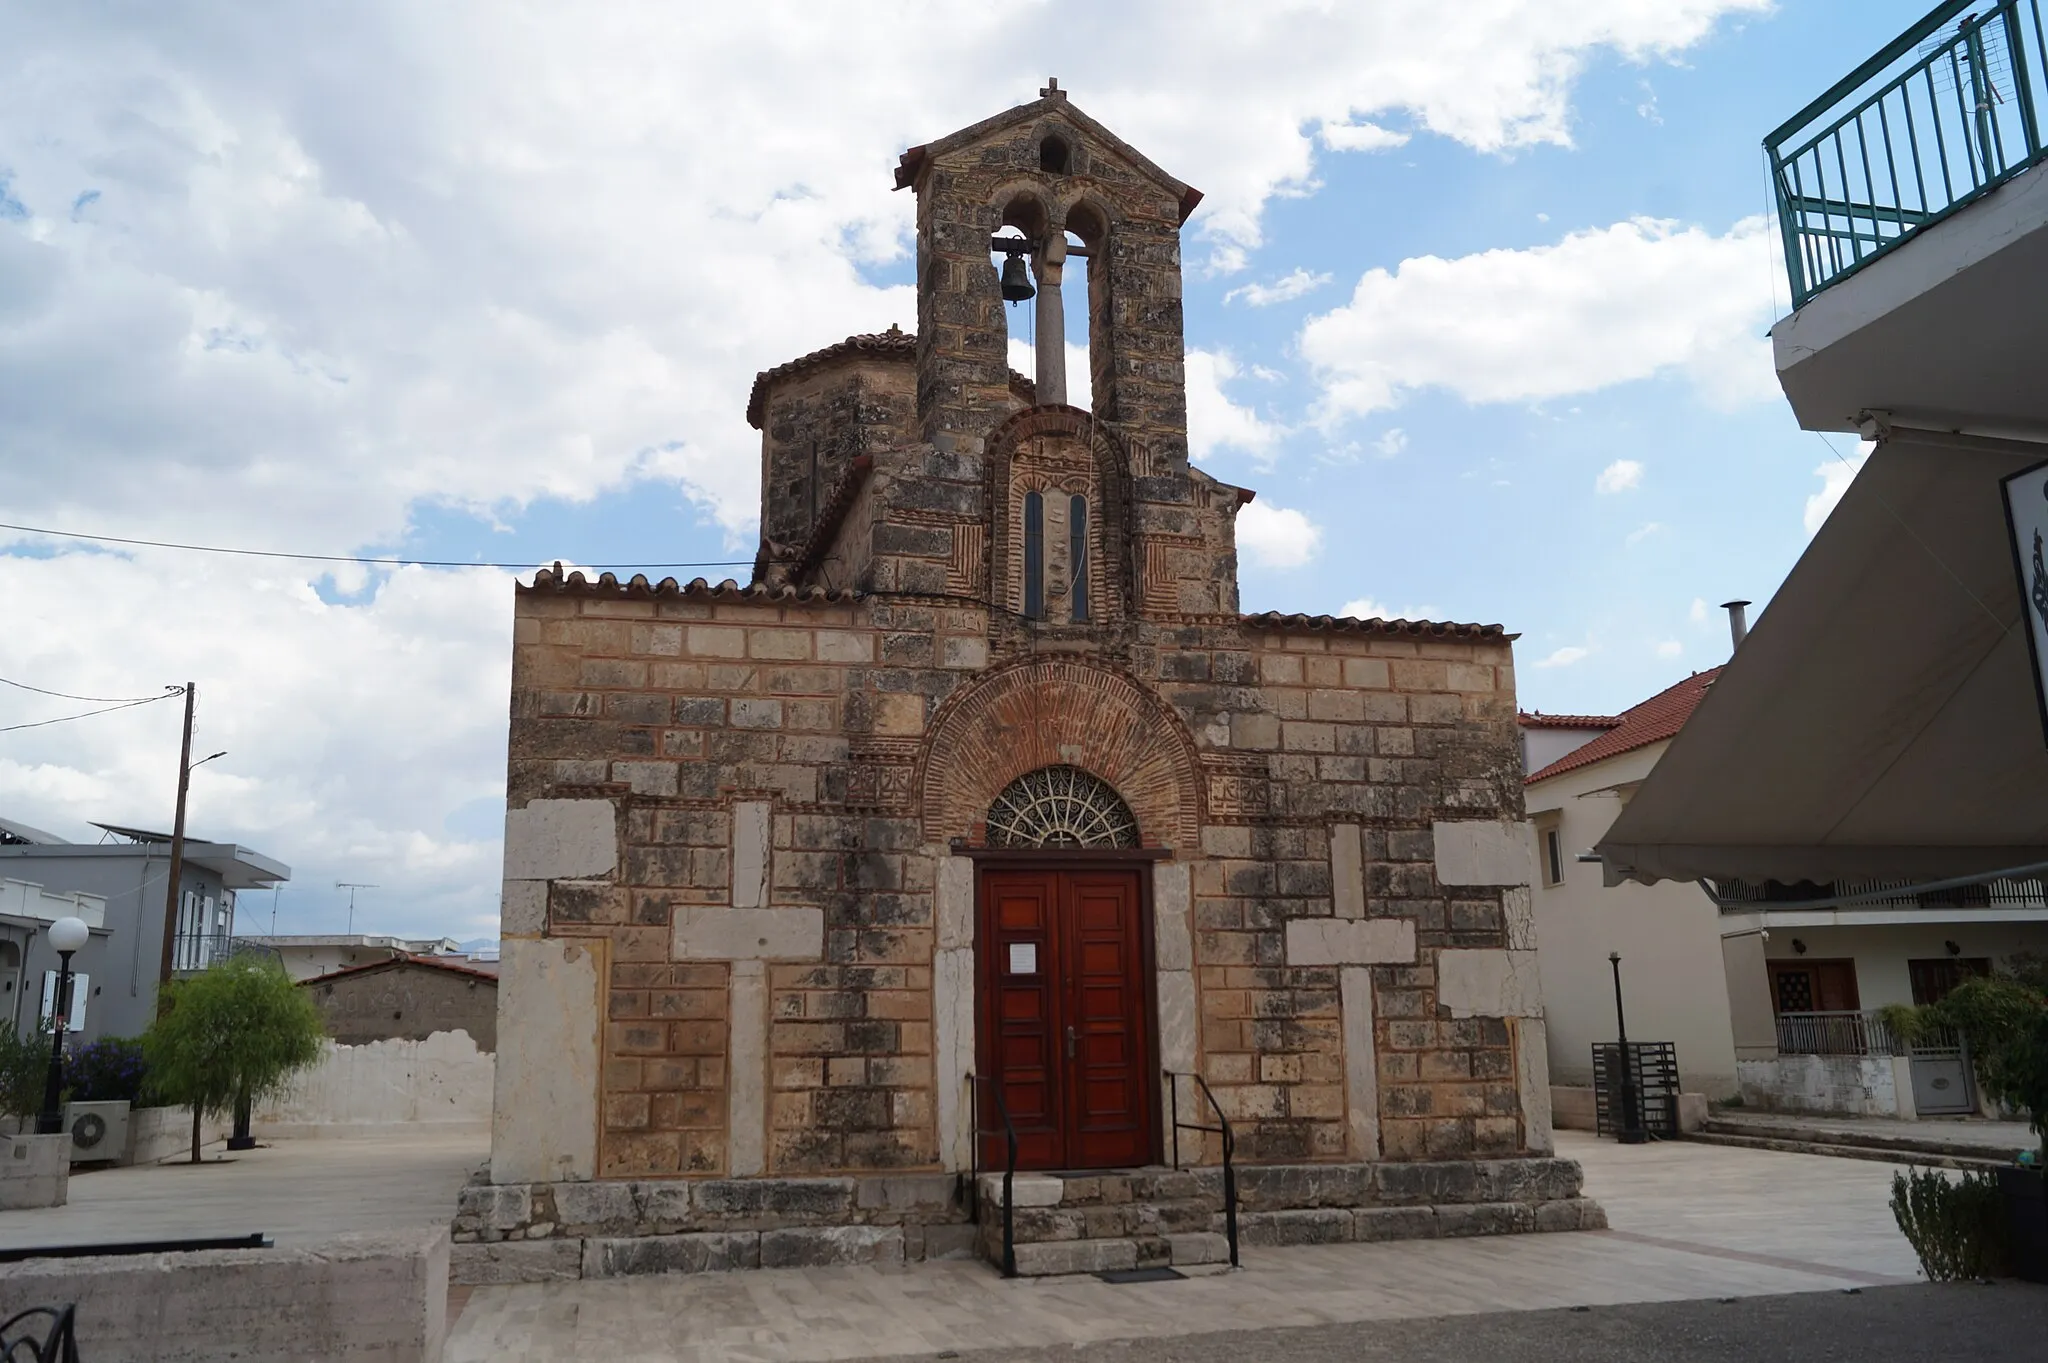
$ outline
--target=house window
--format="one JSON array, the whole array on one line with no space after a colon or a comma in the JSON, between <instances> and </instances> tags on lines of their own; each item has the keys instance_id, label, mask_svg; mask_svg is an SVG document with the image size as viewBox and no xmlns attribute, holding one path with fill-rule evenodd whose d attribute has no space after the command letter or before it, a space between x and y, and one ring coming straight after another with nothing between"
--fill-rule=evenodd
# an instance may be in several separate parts
<instances>
[{"instance_id":1,"label":"house window","mask_svg":"<svg viewBox=\"0 0 2048 1363\"><path fill-rule=\"evenodd\" d=\"M1551 886L1561 885L1564 880L1564 861L1562 851L1561 830L1554 825L1543 830L1544 867L1545 883Z\"/></svg>"},{"instance_id":2,"label":"house window","mask_svg":"<svg viewBox=\"0 0 2048 1363\"><path fill-rule=\"evenodd\" d=\"M1943 957L1927 959L1909 959L1907 963L1913 1003L1918 1007L1939 1003L1966 980L1990 975L1990 961L1986 958Z\"/></svg>"},{"instance_id":3,"label":"house window","mask_svg":"<svg viewBox=\"0 0 2048 1363\"><path fill-rule=\"evenodd\" d=\"M1087 541L1087 509L1085 496L1076 495L1071 498L1069 560L1071 618L1075 623L1089 620Z\"/></svg>"},{"instance_id":4,"label":"house window","mask_svg":"<svg viewBox=\"0 0 2048 1363\"><path fill-rule=\"evenodd\" d=\"M1044 504L1041 492L1031 490L1024 497L1023 614L1030 619L1042 619L1044 614Z\"/></svg>"}]
</instances>

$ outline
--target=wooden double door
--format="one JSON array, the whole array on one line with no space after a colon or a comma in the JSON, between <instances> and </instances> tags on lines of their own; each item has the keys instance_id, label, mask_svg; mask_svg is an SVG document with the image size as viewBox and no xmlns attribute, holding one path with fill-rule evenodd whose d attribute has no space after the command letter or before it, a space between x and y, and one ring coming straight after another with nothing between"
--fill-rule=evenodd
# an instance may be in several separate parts
<instances>
[{"instance_id":1,"label":"wooden double door","mask_svg":"<svg viewBox=\"0 0 2048 1363\"><path fill-rule=\"evenodd\" d=\"M978 1069L1000 1085L1019 1138L1020 1169L1095 1169L1143 1165L1156 1159L1155 1080L1147 982L1144 876L1138 869L1048 868L984 868L980 876L977 987ZM995 1130L981 1137L981 1167L1002 1168L1007 1151L994 1101L985 1093L977 1096L979 1123Z\"/></svg>"}]
</instances>

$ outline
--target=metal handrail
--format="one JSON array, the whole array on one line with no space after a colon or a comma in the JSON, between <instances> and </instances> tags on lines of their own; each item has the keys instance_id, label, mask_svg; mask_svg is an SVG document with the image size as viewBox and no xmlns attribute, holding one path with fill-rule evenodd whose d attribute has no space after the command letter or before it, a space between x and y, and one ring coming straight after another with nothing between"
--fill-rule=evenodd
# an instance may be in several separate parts
<instances>
[{"instance_id":1,"label":"metal handrail","mask_svg":"<svg viewBox=\"0 0 2048 1363\"><path fill-rule=\"evenodd\" d=\"M1183 1130L1220 1134L1222 1138L1222 1162L1224 1205L1230 1266L1239 1268L1238 1204L1234 1171L1234 1130L1205 1080L1197 1073L1165 1070L1168 1079L1173 1165L1177 1171L1181 1169L1179 1133ZM1192 1078L1215 1115L1217 1126L1182 1121L1178 1117L1178 1079L1182 1077Z\"/></svg>"},{"instance_id":2,"label":"metal handrail","mask_svg":"<svg viewBox=\"0 0 2048 1363\"><path fill-rule=\"evenodd\" d=\"M1811 1010L1778 1013L1775 1018L1778 1050L1785 1055L1866 1055L1903 1056L1918 1051L1956 1049L1963 1045L1960 1036L1948 1028L1931 1029L1915 1036L1910 1043L1897 1036L1884 1020L1881 1010Z\"/></svg>"},{"instance_id":3,"label":"metal handrail","mask_svg":"<svg viewBox=\"0 0 2048 1363\"><path fill-rule=\"evenodd\" d=\"M0 1363L80 1363L75 1336L75 1303L60 1307L37 1307L26 1309L0 1323ZM44 1316L52 1318L49 1330L40 1338L28 1333L16 1334L17 1326L25 1330L30 1319Z\"/></svg>"},{"instance_id":4,"label":"metal handrail","mask_svg":"<svg viewBox=\"0 0 2048 1363\"><path fill-rule=\"evenodd\" d=\"M1795 307L2048 156L2036 115L2037 102L2047 96L2048 54L2038 0L1947 0L1768 136L1765 142ZM1790 144L1837 108L1842 110L1794 146ZM1918 51L1918 58L1899 70L1896 63Z\"/></svg>"},{"instance_id":5,"label":"metal handrail","mask_svg":"<svg viewBox=\"0 0 2048 1363\"><path fill-rule=\"evenodd\" d=\"M970 1171L971 1204L975 1222L979 1222L979 1157L981 1136L996 1133L996 1128L985 1126L980 1119L979 1086L986 1084L994 1098L1007 1144L1007 1160L1004 1172L1002 1217L1003 1251L1002 1273L1005 1278L1017 1277L1014 1240L1013 1185L1018 1155L1018 1137L999 1082L994 1077L978 1076L970 1070L965 1077L976 1100Z\"/></svg>"}]
</instances>

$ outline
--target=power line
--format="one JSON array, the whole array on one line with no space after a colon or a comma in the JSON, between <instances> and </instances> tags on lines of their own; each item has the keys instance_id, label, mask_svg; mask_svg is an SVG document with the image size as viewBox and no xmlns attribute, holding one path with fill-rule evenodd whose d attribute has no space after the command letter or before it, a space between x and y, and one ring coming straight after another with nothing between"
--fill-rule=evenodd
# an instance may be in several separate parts
<instances>
[{"instance_id":1,"label":"power line","mask_svg":"<svg viewBox=\"0 0 2048 1363\"><path fill-rule=\"evenodd\" d=\"M96 697L64 693L37 687L0 677L0 684L46 696L89 703L119 705L163 699L163 695L139 698L120 698ZM182 687L171 686L164 689L171 694L182 694Z\"/></svg>"},{"instance_id":2,"label":"power line","mask_svg":"<svg viewBox=\"0 0 2048 1363\"><path fill-rule=\"evenodd\" d=\"M0 530L105 543L217 554L319 562L350 563L390 566L417 566L451 568L483 567L516 570L531 570L541 565L533 562L494 562L427 560L393 557L312 554L190 544L98 535L4 523L0 523ZM753 560L640 563L593 563L590 567L645 569L739 567L753 567Z\"/></svg>"},{"instance_id":3,"label":"power line","mask_svg":"<svg viewBox=\"0 0 2048 1363\"><path fill-rule=\"evenodd\" d=\"M149 697L106 706L93 710L47 720L6 726L0 726L0 733L10 732L47 726L157 702L183 693L180 688L165 692L163 696Z\"/></svg>"}]
</instances>

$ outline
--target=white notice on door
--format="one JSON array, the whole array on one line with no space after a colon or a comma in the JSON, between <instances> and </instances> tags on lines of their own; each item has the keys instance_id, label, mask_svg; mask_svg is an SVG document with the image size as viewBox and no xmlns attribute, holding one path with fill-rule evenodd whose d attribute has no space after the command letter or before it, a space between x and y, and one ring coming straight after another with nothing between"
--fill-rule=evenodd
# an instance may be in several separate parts
<instances>
[{"instance_id":1,"label":"white notice on door","mask_svg":"<svg viewBox=\"0 0 2048 1363\"><path fill-rule=\"evenodd\" d=\"M1009 945L1009 973L1015 975L1031 975L1037 973L1037 954L1036 943L1013 943Z\"/></svg>"}]
</instances>

